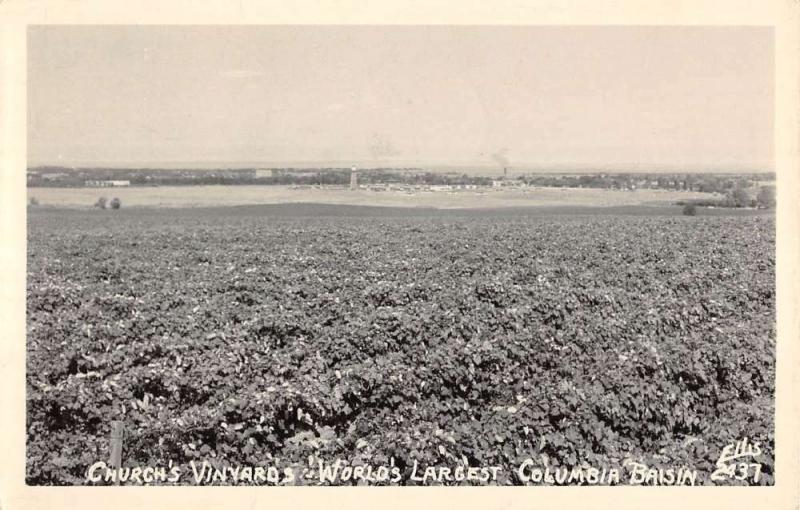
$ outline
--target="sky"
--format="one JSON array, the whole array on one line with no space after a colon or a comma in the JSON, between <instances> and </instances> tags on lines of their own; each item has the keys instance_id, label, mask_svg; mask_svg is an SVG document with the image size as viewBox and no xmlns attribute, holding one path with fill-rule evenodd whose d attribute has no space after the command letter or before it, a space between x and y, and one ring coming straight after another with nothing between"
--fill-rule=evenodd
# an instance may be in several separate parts
<instances>
[{"instance_id":1,"label":"sky","mask_svg":"<svg viewBox=\"0 0 800 510\"><path fill-rule=\"evenodd\" d=\"M320 26L40 26L28 28L28 152L30 164L149 166L190 163L235 166L241 163L317 162L393 166L432 164L525 167L575 167L760 171L773 169L773 31L764 27Z\"/></svg>"}]
</instances>

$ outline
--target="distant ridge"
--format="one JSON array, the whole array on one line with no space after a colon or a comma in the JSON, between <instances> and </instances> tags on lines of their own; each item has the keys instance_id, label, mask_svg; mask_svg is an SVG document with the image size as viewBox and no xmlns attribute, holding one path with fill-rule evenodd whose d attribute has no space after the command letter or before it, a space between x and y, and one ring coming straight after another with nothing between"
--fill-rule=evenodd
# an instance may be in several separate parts
<instances>
[{"instance_id":1,"label":"distant ridge","mask_svg":"<svg viewBox=\"0 0 800 510\"><path fill-rule=\"evenodd\" d=\"M322 169L348 169L353 166L362 169L424 170L434 172L448 172L487 175L503 175L503 168L494 163L478 163L456 162L452 163L430 162L342 161L170 161L136 162L30 162L27 168L56 167L60 168L101 169L186 170L229 170L263 168ZM757 167L729 164L721 164L717 166L699 165L665 165L555 164L518 163L508 166L509 174L516 175L523 173L552 173L556 174L571 173L701 173L770 173L775 171L770 167Z\"/></svg>"}]
</instances>

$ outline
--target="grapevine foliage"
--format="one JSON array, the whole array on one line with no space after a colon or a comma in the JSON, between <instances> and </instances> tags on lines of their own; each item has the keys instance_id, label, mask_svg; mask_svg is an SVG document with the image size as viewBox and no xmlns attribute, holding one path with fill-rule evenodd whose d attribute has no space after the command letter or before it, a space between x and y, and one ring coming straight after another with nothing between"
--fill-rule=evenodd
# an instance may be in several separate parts
<instances>
[{"instance_id":1,"label":"grapevine foliage","mask_svg":"<svg viewBox=\"0 0 800 510\"><path fill-rule=\"evenodd\" d=\"M106 458L111 420L122 419L126 423L125 465L152 465L211 458L229 463L306 462L309 455L360 462L433 465L457 462L505 467L503 483L516 484L512 469L526 457L545 458L552 466L601 465L626 458L645 459L651 466L683 464L710 471L724 444L746 436L762 445L765 476L760 483L772 483L775 343L774 218L686 217L456 218L287 218L191 216L153 217L122 211L116 216L36 214L29 218L27 322L27 481L32 484L84 484L87 465Z\"/></svg>"}]
</instances>

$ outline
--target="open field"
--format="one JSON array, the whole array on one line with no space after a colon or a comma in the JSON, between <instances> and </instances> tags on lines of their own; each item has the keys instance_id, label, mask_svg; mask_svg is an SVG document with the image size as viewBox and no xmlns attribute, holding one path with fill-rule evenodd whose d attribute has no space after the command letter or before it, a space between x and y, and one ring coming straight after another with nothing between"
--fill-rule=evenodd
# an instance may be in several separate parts
<instances>
[{"instance_id":1,"label":"open field","mask_svg":"<svg viewBox=\"0 0 800 510\"><path fill-rule=\"evenodd\" d=\"M190 461L208 459L218 464L310 469L310 478L286 479L284 470L275 484L320 483L318 461L346 460L360 466L393 466L400 474L396 483L408 485L415 460L422 466L501 466L497 484L522 484L515 467L529 458L539 467L622 466L626 459L665 469L690 466L699 471L697 483L707 483L723 446L744 436L760 444L761 477L723 483L773 484L775 226L773 216L737 217L604 215L538 216L483 212L465 215L365 217L304 216L312 208L298 205L296 217L269 215L269 206L246 208L95 211L32 209L28 217L27 343L27 482L33 484L85 484L88 465L106 458L111 419L126 423L125 467L178 465L185 477L172 483L192 484ZM323 483L350 484L358 480L337 478ZM254 483L226 478L217 484Z\"/></svg>"},{"instance_id":2,"label":"open field","mask_svg":"<svg viewBox=\"0 0 800 510\"><path fill-rule=\"evenodd\" d=\"M28 188L28 197L34 197L44 206L91 208L99 197L119 197L124 207L197 207L292 203L306 203L383 206L393 207L478 208L537 206L598 206L667 205L681 199L714 198L712 194L693 192L654 190L621 191L580 188L540 188L447 192L443 191L406 193L397 191L350 190L338 188L316 188L292 189L287 186L183 186L175 187L85 188Z\"/></svg>"}]
</instances>

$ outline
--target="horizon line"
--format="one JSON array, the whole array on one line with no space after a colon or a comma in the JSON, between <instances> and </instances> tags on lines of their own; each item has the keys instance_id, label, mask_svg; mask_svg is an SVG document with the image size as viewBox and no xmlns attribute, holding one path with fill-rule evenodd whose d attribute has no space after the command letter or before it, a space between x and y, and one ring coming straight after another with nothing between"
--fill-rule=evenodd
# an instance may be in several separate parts
<instances>
[{"instance_id":1,"label":"horizon line","mask_svg":"<svg viewBox=\"0 0 800 510\"><path fill-rule=\"evenodd\" d=\"M544 171L641 172L718 172L731 171L753 173L771 173L776 171L771 164L763 166L748 164L721 163L716 165L706 164L683 164L671 163L655 164L619 163L556 163L550 164L526 162L501 166L496 163L464 162L455 161L447 162L418 161L370 162L363 160L296 160L274 161L249 161L210 160L206 161L152 161L130 162L104 161L87 162L83 161L73 162L56 161L36 162L28 162L26 169L41 167L55 167L92 170L97 169L108 169L131 170L136 169L159 170L231 170L291 168L298 169L322 168L326 169L355 167L359 169L430 169L467 168L492 169L500 173L506 171Z\"/></svg>"}]
</instances>

